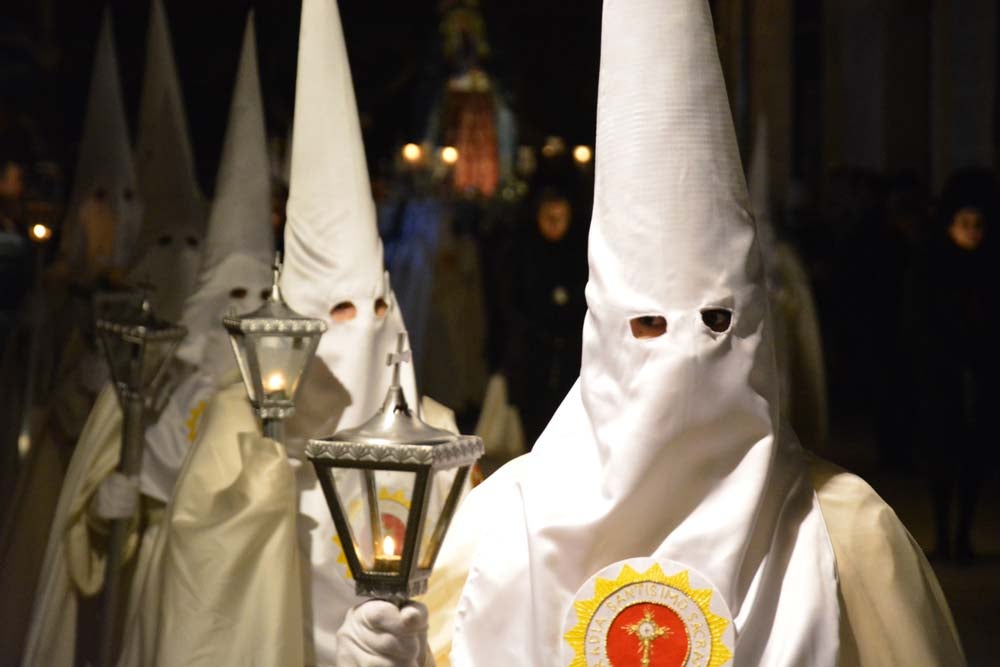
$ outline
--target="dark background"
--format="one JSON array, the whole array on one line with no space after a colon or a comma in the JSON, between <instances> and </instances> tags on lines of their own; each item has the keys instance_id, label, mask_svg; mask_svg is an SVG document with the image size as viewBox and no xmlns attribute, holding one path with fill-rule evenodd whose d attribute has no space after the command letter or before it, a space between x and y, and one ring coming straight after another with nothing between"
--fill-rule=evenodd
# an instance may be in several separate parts
<instances>
[{"instance_id":1,"label":"dark background","mask_svg":"<svg viewBox=\"0 0 1000 667\"><path fill-rule=\"evenodd\" d=\"M260 68L269 134L284 137L293 109L300 3L294 0L224 1L171 0L165 1L202 187L210 194L222 141L246 13L252 8L256 13ZM483 2L493 50L491 70L500 80L520 119L522 140L537 141L546 134L559 134L574 142L592 142L595 113L601 3L537 0L530 2ZM340 4L359 107L364 121L370 163L387 156L400 144L419 139L431 101L437 66L437 2L426 0L349 0ZM15 109L29 110L39 130L40 153L71 166L79 134L103 2L96 0L39 3L32 0L8 0L0 14L0 49L23 67L7 67L3 96ZM131 0L111 2L127 116L134 124L141 87L148 3Z\"/></svg>"}]
</instances>

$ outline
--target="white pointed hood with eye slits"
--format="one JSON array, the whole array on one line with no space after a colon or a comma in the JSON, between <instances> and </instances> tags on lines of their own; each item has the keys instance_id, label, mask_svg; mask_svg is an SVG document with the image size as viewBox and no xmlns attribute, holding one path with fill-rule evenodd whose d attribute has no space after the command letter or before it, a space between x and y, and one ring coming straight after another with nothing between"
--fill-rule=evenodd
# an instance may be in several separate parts
<instances>
[{"instance_id":1,"label":"white pointed hood with eye slits","mask_svg":"<svg viewBox=\"0 0 1000 667\"><path fill-rule=\"evenodd\" d=\"M581 375L525 462L514 493L523 506L510 508L479 545L457 613L453 665L549 665L567 650L566 620L574 617L573 598L591 576L624 559L649 557L673 560L702 574L734 614L736 665L834 664L838 613L833 555L794 434L779 432L777 384L762 266L707 0L604 0L597 123L595 201L589 243L588 313L584 325ZM648 316L666 318L665 334L639 340L629 321Z\"/></svg>"},{"instance_id":2,"label":"white pointed hood with eye slits","mask_svg":"<svg viewBox=\"0 0 1000 667\"><path fill-rule=\"evenodd\" d=\"M110 8L106 8L103 14L96 50L73 187L67 208L70 219L77 215L84 202L99 191L105 192L116 219L114 254L110 261L113 266L125 268L132 257L137 243L142 211L138 196L132 152L124 109Z\"/></svg>"},{"instance_id":3,"label":"white pointed hood with eye slits","mask_svg":"<svg viewBox=\"0 0 1000 667\"><path fill-rule=\"evenodd\" d=\"M380 408L391 380L385 362L405 327L385 272L354 92L338 7L335 0L306 0L302 3L290 186L285 233L285 258L281 282L282 294L289 305L301 314L325 320L328 328L318 344L317 355L298 392L296 416L288 423L289 439L325 437L342 428L360 425ZM341 555L329 511L311 465L297 470L301 487L300 513L312 520L303 543L307 544L312 608L307 615L313 618L306 631L307 649L315 648L316 664L334 664L335 635L348 608L357 603L352 582L344 579L337 561ZM411 406L419 404L411 365L403 368L403 386ZM335 321L330 312L340 303L354 306L355 317L347 321Z\"/></svg>"},{"instance_id":4,"label":"white pointed hood with eye slits","mask_svg":"<svg viewBox=\"0 0 1000 667\"><path fill-rule=\"evenodd\" d=\"M144 206L144 217L140 235L139 249L140 259L128 275L133 284L147 283L152 289L150 297L157 314L164 319L175 321L180 317L183 303L194 288L206 218L205 202L196 179L194 159L185 113L185 106L175 63L165 11L161 0L152 0L147 36L145 69L140 104L135 155L138 183Z\"/></svg>"},{"instance_id":5,"label":"white pointed hood with eye slits","mask_svg":"<svg viewBox=\"0 0 1000 667\"><path fill-rule=\"evenodd\" d=\"M247 19L239 65L230 108L229 120L217 177L216 193L209 220L197 285L193 293L185 302L181 322L188 330L175 355L198 370L177 387L157 422L147 429L140 488L146 495L168 501L195 432L197 420L193 416L236 370L237 366L221 318L231 309L239 313L249 312L260 306L271 284L274 241L270 218L270 179L263 111L258 72L253 15L252 11Z\"/></svg>"},{"instance_id":6,"label":"white pointed hood with eye slits","mask_svg":"<svg viewBox=\"0 0 1000 667\"><path fill-rule=\"evenodd\" d=\"M225 361L235 363L227 349L226 335L220 323L222 317L231 307L241 314L261 306L262 293L271 285L271 265L274 254L274 237L270 219L271 201L269 166L262 98L260 89L253 12L247 19L239 65L230 108L228 126L216 181L216 190L202 251L201 265L195 291L186 301L181 322L189 332L176 354L192 365L201 365L207 341L214 336L222 341L221 357ZM219 372L219 379L227 373Z\"/></svg>"}]
</instances>

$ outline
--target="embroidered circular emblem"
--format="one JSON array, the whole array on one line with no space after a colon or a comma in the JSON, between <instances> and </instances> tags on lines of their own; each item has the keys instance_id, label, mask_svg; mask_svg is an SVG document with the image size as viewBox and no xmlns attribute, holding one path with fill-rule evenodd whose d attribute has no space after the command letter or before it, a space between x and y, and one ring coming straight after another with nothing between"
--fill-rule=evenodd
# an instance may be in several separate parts
<instances>
[{"instance_id":1,"label":"embroidered circular emblem","mask_svg":"<svg viewBox=\"0 0 1000 667\"><path fill-rule=\"evenodd\" d=\"M721 667L731 664L733 647L735 638L731 615L721 595L707 579L692 569L678 562L648 558L637 558L618 562L596 573L578 591L564 621L563 663L572 667Z\"/></svg>"}]
</instances>

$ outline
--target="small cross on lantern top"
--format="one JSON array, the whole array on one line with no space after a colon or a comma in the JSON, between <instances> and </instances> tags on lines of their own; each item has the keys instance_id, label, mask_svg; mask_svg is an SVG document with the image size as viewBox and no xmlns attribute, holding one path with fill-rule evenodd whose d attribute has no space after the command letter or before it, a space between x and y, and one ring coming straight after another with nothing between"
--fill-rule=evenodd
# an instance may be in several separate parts
<instances>
[{"instance_id":1,"label":"small cross on lantern top","mask_svg":"<svg viewBox=\"0 0 1000 667\"><path fill-rule=\"evenodd\" d=\"M397 341L397 350L388 354L386 364L388 366L393 366L392 386L400 386L400 381L401 363L412 363L412 352L409 348L404 350L406 339L406 333L399 333Z\"/></svg>"}]
</instances>

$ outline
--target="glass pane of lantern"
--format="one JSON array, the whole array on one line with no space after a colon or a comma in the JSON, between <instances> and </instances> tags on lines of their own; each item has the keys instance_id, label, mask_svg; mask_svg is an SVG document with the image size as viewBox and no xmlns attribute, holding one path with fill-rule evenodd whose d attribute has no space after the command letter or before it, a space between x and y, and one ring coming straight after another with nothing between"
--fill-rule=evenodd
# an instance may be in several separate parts
<instances>
[{"instance_id":1,"label":"glass pane of lantern","mask_svg":"<svg viewBox=\"0 0 1000 667\"><path fill-rule=\"evenodd\" d=\"M365 472L357 469L330 468L338 501L346 516L354 551L363 569L370 570L374 567L375 552L371 519L378 504L369 501L369 496L367 492ZM343 550L342 536L335 539Z\"/></svg>"},{"instance_id":2,"label":"glass pane of lantern","mask_svg":"<svg viewBox=\"0 0 1000 667\"><path fill-rule=\"evenodd\" d=\"M230 335L230 340L249 399L253 402L257 400L256 395L256 387L247 364L247 356L246 347L247 337L241 334Z\"/></svg>"},{"instance_id":3,"label":"glass pane of lantern","mask_svg":"<svg viewBox=\"0 0 1000 667\"><path fill-rule=\"evenodd\" d=\"M157 375L168 361L175 347L177 341L171 340L166 340L162 341L151 341L146 343L146 349L143 361L142 375L141 381L143 390L150 388Z\"/></svg>"},{"instance_id":4,"label":"glass pane of lantern","mask_svg":"<svg viewBox=\"0 0 1000 667\"><path fill-rule=\"evenodd\" d=\"M116 383L126 384L130 383L133 361L133 355L138 355L139 346L128 343L115 333L101 331L100 336L101 343L110 364L112 377Z\"/></svg>"},{"instance_id":5,"label":"glass pane of lantern","mask_svg":"<svg viewBox=\"0 0 1000 667\"><path fill-rule=\"evenodd\" d=\"M265 394L265 399L278 400L291 400L294 394L309 356L309 341L305 336L269 335L260 337L257 349L263 390Z\"/></svg>"},{"instance_id":6,"label":"glass pane of lantern","mask_svg":"<svg viewBox=\"0 0 1000 667\"><path fill-rule=\"evenodd\" d=\"M467 478L467 473L459 475L459 471L467 470L460 467L435 471L430 478L429 491L429 498L424 526L417 563L420 569L430 569L433 565L433 560L436 556L444 537L451 517L443 515L457 480L460 489L455 489L455 494L459 493ZM457 503L450 508L453 513Z\"/></svg>"},{"instance_id":7,"label":"glass pane of lantern","mask_svg":"<svg viewBox=\"0 0 1000 667\"><path fill-rule=\"evenodd\" d=\"M388 571L398 572L404 547L416 476L415 472L393 471L376 471L374 475L377 486L378 506L381 523L381 535L376 541L377 558Z\"/></svg>"}]
</instances>

